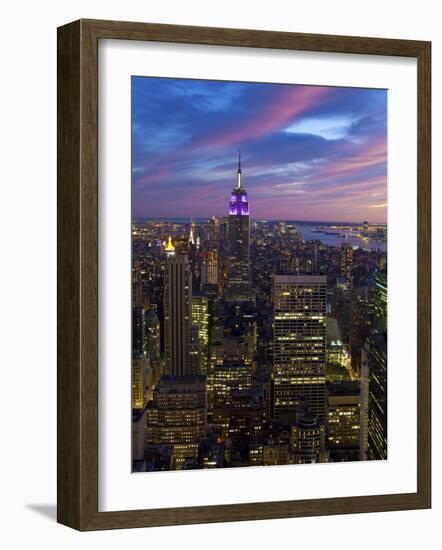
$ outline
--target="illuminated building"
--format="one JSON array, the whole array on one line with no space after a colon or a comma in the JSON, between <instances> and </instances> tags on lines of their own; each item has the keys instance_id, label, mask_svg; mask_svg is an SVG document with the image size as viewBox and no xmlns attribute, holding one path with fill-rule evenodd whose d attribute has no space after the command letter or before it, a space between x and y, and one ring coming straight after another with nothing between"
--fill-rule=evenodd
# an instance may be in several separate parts
<instances>
[{"instance_id":1,"label":"illuminated building","mask_svg":"<svg viewBox=\"0 0 442 550\"><path fill-rule=\"evenodd\" d=\"M375 287L375 313L379 328L385 329L387 326L387 275L386 271L379 271L376 276Z\"/></svg>"},{"instance_id":2,"label":"illuminated building","mask_svg":"<svg viewBox=\"0 0 442 550\"><path fill-rule=\"evenodd\" d=\"M175 376L191 374L190 355L191 312L192 294L192 279L187 254L176 252L170 240L166 248L167 257L166 261L164 287L164 333L166 369L167 373Z\"/></svg>"},{"instance_id":3,"label":"illuminated building","mask_svg":"<svg viewBox=\"0 0 442 550\"><path fill-rule=\"evenodd\" d=\"M142 284L141 271L137 268L132 268L132 305L135 307L141 307L144 305L143 303Z\"/></svg>"},{"instance_id":4,"label":"illuminated building","mask_svg":"<svg viewBox=\"0 0 442 550\"><path fill-rule=\"evenodd\" d=\"M344 355L343 342L342 343L339 327L336 319L331 317L327 317L326 322L327 347L326 354L326 359L327 365L336 365L343 366Z\"/></svg>"},{"instance_id":5,"label":"illuminated building","mask_svg":"<svg viewBox=\"0 0 442 550\"><path fill-rule=\"evenodd\" d=\"M151 365L154 367L158 366L161 358L160 353L160 324L157 313L153 310L149 310L145 315L145 324L144 328L145 344L145 351L146 355L150 360Z\"/></svg>"},{"instance_id":6,"label":"illuminated building","mask_svg":"<svg viewBox=\"0 0 442 550\"><path fill-rule=\"evenodd\" d=\"M344 242L341 246L341 276L346 277L351 285L352 278L353 256L353 248L350 243Z\"/></svg>"},{"instance_id":7,"label":"illuminated building","mask_svg":"<svg viewBox=\"0 0 442 550\"><path fill-rule=\"evenodd\" d=\"M366 460L368 451L368 429L369 407L369 368L368 361L369 349L368 342L365 343L361 353L360 384L360 414L361 412L360 421L360 460Z\"/></svg>"},{"instance_id":8,"label":"illuminated building","mask_svg":"<svg viewBox=\"0 0 442 550\"><path fill-rule=\"evenodd\" d=\"M361 413L360 400L360 389L359 382L345 382L329 384L327 388L327 426L328 446L330 453L330 458L332 461L355 460L359 460L360 454L359 450L360 446Z\"/></svg>"},{"instance_id":9,"label":"illuminated building","mask_svg":"<svg viewBox=\"0 0 442 550\"><path fill-rule=\"evenodd\" d=\"M147 443L151 445L173 445L173 452L177 470L180 469L187 458L197 458L199 444L204 435L207 415L205 378L201 376L163 376L155 389L153 395L153 401L147 406L147 421L146 425Z\"/></svg>"},{"instance_id":10,"label":"illuminated building","mask_svg":"<svg viewBox=\"0 0 442 550\"><path fill-rule=\"evenodd\" d=\"M307 408L300 416L292 428L291 437L291 462L294 464L307 464L321 462L323 461L324 445L324 427L319 424L314 414Z\"/></svg>"},{"instance_id":11,"label":"illuminated building","mask_svg":"<svg viewBox=\"0 0 442 550\"><path fill-rule=\"evenodd\" d=\"M140 306L132 307L132 354L134 357L143 356L145 355L145 312L144 308Z\"/></svg>"},{"instance_id":12,"label":"illuminated building","mask_svg":"<svg viewBox=\"0 0 442 550\"><path fill-rule=\"evenodd\" d=\"M220 364L216 364L210 367L207 379L208 404L209 412L211 415L213 424L220 426L223 436L228 434L230 419L231 395L234 390L239 390L250 389L251 385L251 367L243 362L230 362L224 361Z\"/></svg>"},{"instance_id":13,"label":"illuminated building","mask_svg":"<svg viewBox=\"0 0 442 550\"><path fill-rule=\"evenodd\" d=\"M140 357L132 359L132 409L144 409L147 403L147 392L149 371L150 367L149 360L141 355Z\"/></svg>"},{"instance_id":14,"label":"illuminated building","mask_svg":"<svg viewBox=\"0 0 442 550\"><path fill-rule=\"evenodd\" d=\"M199 366L198 373L203 374L207 373L208 355L209 331L209 301L207 297L203 295L193 294L192 299L192 325L198 327L198 332L197 336L198 340L199 356Z\"/></svg>"},{"instance_id":15,"label":"illuminated building","mask_svg":"<svg viewBox=\"0 0 442 550\"><path fill-rule=\"evenodd\" d=\"M351 355L351 362L353 370L359 373L361 364L361 354L364 343L369 330L369 309L368 292L366 288L360 289L353 289L352 293L350 311L349 342L349 346Z\"/></svg>"},{"instance_id":16,"label":"illuminated building","mask_svg":"<svg viewBox=\"0 0 442 550\"><path fill-rule=\"evenodd\" d=\"M209 221L209 237L211 241L217 241L219 237L220 225L220 219L214 216L212 216L212 217Z\"/></svg>"},{"instance_id":17,"label":"illuminated building","mask_svg":"<svg viewBox=\"0 0 442 550\"><path fill-rule=\"evenodd\" d=\"M275 276L273 285L274 307L273 407L275 419L294 419L299 402L302 397L306 398L310 408L319 421L323 422L325 418L325 374L326 352L326 301L327 280L326 276L310 275L288 275L284 276Z\"/></svg>"},{"instance_id":18,"label":"illuminated building","mask_svg":"<svg viewBox=\"0 0 442 550\"><path fill-rule=\"evenodd\" d=\"M230 415L229 436L234 445L243 438L247 438L249 445L255 446L260 443L265 417L265 400L263 391L255 389L244 389L242 390L232 390L230 397Z\"/></svg>"},{"instance_id":19,"label":"illuminated building","mask_svg":"<svg viewBox=\"0 0 442 550\"><path fill-rule=\"evenodd\" d=\"M228 282L226 294L226 299L233 301L246 301L251 299L250 274L250 223L248 197L245 189L242 184L241 158L239 155L239 161L237 173L237 184L232 192L230 202L228 224Z\"/></svg>"},{"instance_id":20,"label":"illuminated building","mask_svg":"<svg viewBox=\"0 0 442 550\"><path fill-rule=\"evenodd\" d=\"M207 284L218 286L218 250L213 248L209 248L207 252Z\"/></svg>"},{"instance_id":21,"label":"illuminated building","mask_svg":"<svg viewBox=\"0 0 442 550\"><path fill-rule=\"evenodd\" d=\"M387 459L387 332L378 333L374 333L367 338L368 360L368 374L369 378L368 391L368 406L369 410L368 423L368 459L374 460Z\"/></svg>"},{"instance_id":22,"label":"illuminated building","mask_svg":"<svg viewBox=\"0 0 442 550\"><path fill-rule=\"evenodd\" d=\"M345 345L349 343L350 329L350 321L351 299L352 294L351 291L351 286L346 277L338 277L336 281L336 286L334 287L331 302L331 313L332 317L336 318L338 323L342 339Z\"/></svg>"}]
</instances>

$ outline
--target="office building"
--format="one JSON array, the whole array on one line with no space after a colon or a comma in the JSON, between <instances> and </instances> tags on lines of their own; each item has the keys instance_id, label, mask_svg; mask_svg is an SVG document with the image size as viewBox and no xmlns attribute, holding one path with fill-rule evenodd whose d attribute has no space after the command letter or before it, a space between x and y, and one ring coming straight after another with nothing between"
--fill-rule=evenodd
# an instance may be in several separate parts
<instances>
[{"instance_id":1,"label":"office building","mask_svg":"<svg viewBox=\"0 0 442 550\"><path fill-rule=\"evenodd\" d=\"M173 446L173 454L177 469L181 468L186 458L198 458L198 450L199 444L205 433L207 414L206 389L205 376L163 376L153 392L153 401L147 406L147 413L146 432L148 445L168 445Z\"/></svg>"},{"instance_id":2,"label":"office building","mask_svg":"<svg viewBox=\"0 0 442 550\"><path fill-rule=\"evenodd\" d=\"M250 222L248 196L242 182L241 156L239 156L237 175L237 183L232 192L230 201L228 223L228 236L227 240L228 252L228 282L225 295L226 299L230 301L246 301L251 299L250 270Z\"/></svg>"},{"instance_id":3,"label":"office building","mask_svg":"<svg viewBox=\"0 0 442 550\"><path fill-rule=\"evenodd\" d=\"M176 252L170 239L166 249L167 258L166 262L164 281L164 336L165 350L166 372L174 376L186 375L191 373L190 357L191 335L192 299L192 279L187 254L180 252Z\"/></svg>"},{"instance_id":4,"label":"office building","mask_svg":"<svg viewBox=\"0 0 442 550\"><path fill-rule=\"evenodd\" d=\"M341 246L341 276L345 277L351 285L352 279L353 257L353 248L351 244L347 242L343 242Z\"/></svg>"},{"instance_id":5,"label":"office building","mask_svg":"<svg viewBox=\"0 0 442 550\"><path fill-rule=\"evenodd\" d=\"M274 417L278 419L291 419L295 417L300 399L305 398L313 414L323 423L325 418L325 374L326 352L326 300L327 280L325 276L311 275L286 275L274 277L273 287L274 303L274 346L273 369L273 395Z\"/></svg>"},{"instance_id":6,"label":"office building","mask_svg":"<svg viewBox=\"0 0 442 550\"><path fill-rule=\"evenodd\" d=\"M348 382L332 383L327 386L327 441L331 461L348 461L360 459L361 403L361 398L360 385L359 381L352 382Z\"/></svg>"},{"instance_id":7,"label":"office building","mask_svg":"<svg viewBox=\"0 0 442 550\"><path fill-rule=\"evenodd\" d=\"M367 458L371 460L376 460L387 459L387 332L378 333L374 332L367 340L368 358L368 374L369 378L368 391L368 454Z\"/></svg>"}]
</instances>

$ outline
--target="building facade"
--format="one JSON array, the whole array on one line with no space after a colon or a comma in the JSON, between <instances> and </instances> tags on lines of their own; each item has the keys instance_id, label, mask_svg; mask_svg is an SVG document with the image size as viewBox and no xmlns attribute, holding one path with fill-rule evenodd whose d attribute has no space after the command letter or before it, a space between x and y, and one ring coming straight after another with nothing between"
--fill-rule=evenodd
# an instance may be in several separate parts
<instances>
[{"instance_id":1,"label":"building facade","mask_svg":"<svg viewBox=\"0 0 442 550\"><path fill-rule=\"evenodd\" d=\"M166 370L167 374L178 376L190 374L192 369L190 360L191 340L192 296L192 280L190 267L186 253L175 251L173 245L169 245L169 251L166 246L167 257L165 270L164 287L164 338Z\"/></svg>"},{"instance_id":2,"label":"building facade","mask_svg":"<svg viewBox=\"0 0 442 550\"><path fill-rule=\"evenodd\" d=\"M275 419L286 418L291 419L295 417L300 399L305 398L310 409L320 422L325 422L325 375L326 353L326 302L327 280L325 276L311 275L284 275L274 277L273 287L274 301L274 345L273 368L273 399L274 415Z\"/></svg>"},{"instance_id":3,"label":"building facade","mask_svg":"<svg viewBox=\"0 0 442 550\"><path fill-rule=\"evenodd\" d=\"M231 194L229 209L228 226L228 282L225 295L227 300L234 301L245 301L251 298L250 271L250 222L248 196L242 182L241 156L239 159L237 174L237 183Z\"/></svg>"},{"instance_id":4,"label":"building facade","mask_svg":"<svg viewBox=\"0 0 442 550\"><path fill-rule=\"evenodd\" d=\"M163 376L157 386L153 394L153 400L149 405L147 409L146 436L148 445L168 445L173 446L173 454L177 469L181 469L185 459L197 459L199 443L204 436L207 417L206 390L205 378L201 376Z\"/></svg>"}]
</instances>

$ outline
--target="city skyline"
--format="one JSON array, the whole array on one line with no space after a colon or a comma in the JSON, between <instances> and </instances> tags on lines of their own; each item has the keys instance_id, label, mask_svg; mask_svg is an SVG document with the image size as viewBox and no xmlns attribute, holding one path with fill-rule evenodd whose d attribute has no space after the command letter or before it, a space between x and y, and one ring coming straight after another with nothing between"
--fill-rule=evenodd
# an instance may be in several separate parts
<instances>
[{"instance_id":1,"label":"city skyline","mask_svg":"<svg viewBox=\"0 0 442 550\"><path fill-rule=\"evenodd\" d=\"M247 170L245 185L254 198L250 216L255 219L361 223L364 219L374 223L386 223L387 203L387 175L386 90L377 90L329 87L133 77L132 82L132 209L134 218L206 218L226 215L223 206L231 190L238 149L242 151L242 161Z\"/></svg>"},{"instance_id":2,"label":"city skyline","mask_svg":"<svg viewBox=\"0 0 442 550\"><path fill-rule=\"evenodd\" d=\"M144 221L136 221L137 210L146 208L135 186L133 195L132 252L132 470L142 472L376 460L387 459L387 226L360 212L361 199L377 193L366 188L385 181L385 153L385 117L375 130L355 130L357 117L330 121L330 101L342 100L343 90L304 87L260 85L261 116L244 123L244 111L238 111L231 129L228 121L205 120L203 136L198 116L190 133L184 130L170 134L173 124L161 107L167 97L166 90L156 102L145 95L144 99L163 125L158 134L152 131L148 149L156 151L158 172L140 176L143 188L152 201L156 217L163 215L162 221L154 221L145 213ZM309 207L321 208L323 218L331 217L324 204L341 206L341 215L350 207L353 220L363 214L357 225L286 223L287 211L302 207L305 217L312 217ZM243 147L236 150L234 169L229 159L220 172L218 161L238 141L243 142L250 132L245 159ZM360 114L371 98L345 91L344 98ZM305 162L307 150L302 148L319 131L325 156L319 162L317 144L309 150L311 164ZM213 98L219 111L236 111L228 94ZM281 139L281 133L289 134L287 150L267 142L271 133ZM187 94L186 104L197 105L205 94L196 99L193 84L180 89ZM185 118L185 106L171 105L173 122ZM248 85L240 93L252 103L257 87ZM257 166L273 173L271 182L260 181ZM251 152L258 144L268 156L253 160ZM292 154L300 147L298 161L287 163L284 153ZM283 183L291 172L299 171L298 182ZM141 174L136 156L132 157L134 174ZM189 180L197 157L200 171ZM330 182L330 173L341 179L341 186ZM321 169L327 175L318 195ZM217 155L218 160L209 167L211 155ZM324 108L325 118L318 117L319 108ZM223 182L223 169L230 172Z\"/></svg>"}]
</instances>

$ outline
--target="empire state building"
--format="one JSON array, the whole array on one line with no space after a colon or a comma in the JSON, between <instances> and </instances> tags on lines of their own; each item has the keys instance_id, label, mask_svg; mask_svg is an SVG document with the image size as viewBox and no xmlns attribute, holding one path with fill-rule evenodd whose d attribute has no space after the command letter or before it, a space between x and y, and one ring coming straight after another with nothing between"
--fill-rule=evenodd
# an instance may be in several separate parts
<instances>
[{"instance_id":1,"label":"empire state building","mask_svg":"<svg viewBox=\"0 0 442 550\"><path fill-rule=\"evenodd\" d=\"M250 279L250 222L248 196L242 182L241 155L239 154L236 186L232 192L229 205L228 232L228 284L226 290L226 299L230 301L248 301L252 299Z\"/></svg>"}]
</instances>

